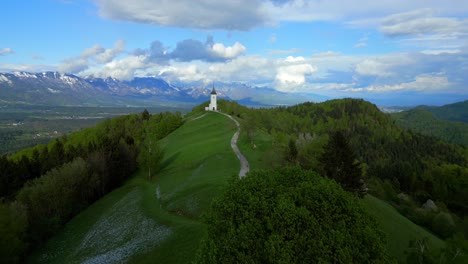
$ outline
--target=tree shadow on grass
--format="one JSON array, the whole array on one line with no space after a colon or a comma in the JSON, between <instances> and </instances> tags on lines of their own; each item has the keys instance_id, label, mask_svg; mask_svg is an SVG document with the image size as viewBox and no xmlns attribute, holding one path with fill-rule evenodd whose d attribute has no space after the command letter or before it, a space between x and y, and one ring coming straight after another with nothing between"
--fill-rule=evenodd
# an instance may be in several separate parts
<instances>
[{"instance_id":1,"label":"tree shadow on grass","mask_svg":"<svg viewBox=\"0 0 468 264\"><path fill-rule=\"evenodd\" d=\"M180 150L179 152L177 152L172 155L168 158L164 160L161 164L160 169L160 171L162 171L168 167L173 161L175 161L180 154Z\"/></svg>"}]
</instances>

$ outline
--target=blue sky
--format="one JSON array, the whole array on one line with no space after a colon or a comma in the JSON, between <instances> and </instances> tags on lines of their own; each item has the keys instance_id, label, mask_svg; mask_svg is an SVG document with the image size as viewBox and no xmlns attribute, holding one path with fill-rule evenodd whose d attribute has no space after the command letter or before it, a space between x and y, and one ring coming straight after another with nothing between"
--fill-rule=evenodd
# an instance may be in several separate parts
<instances>
[{"instance_id":1,"label":"blue sky","mask_svg":"<svg viewBox=\"0 0 468 264\"><path fill-rule=\"evenodd\" d=\"M209 83L213 81L240 82L256 86L267 86L281 91L318 94L333 97L362 97L377 101L388 98L391 103L418 104L422 103L441 104L468 99L468 1L458 0L437 1L433 0L384 0L371 2L367 0L228 0L224 1L214 0L40 0L20 1L8 0L2 2L0 21L0 68L0 72L21 71L58 71L84 76L89 75L130 79L135 76L159 76L169 81L200 82Z\"/></svg>"}]
</instances>

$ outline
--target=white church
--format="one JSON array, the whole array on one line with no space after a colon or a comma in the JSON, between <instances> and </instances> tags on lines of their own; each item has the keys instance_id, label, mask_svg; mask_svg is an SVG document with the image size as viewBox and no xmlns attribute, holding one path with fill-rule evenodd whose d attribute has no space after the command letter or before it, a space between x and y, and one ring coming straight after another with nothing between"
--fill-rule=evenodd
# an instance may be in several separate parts
<instances>
[{"instance_id":1,"label":"white church","mask_svg":"<svg viewBox=\"0 0 468 264\"><path fill-rule=\"evenodd\" d=\"M210 103L208 107L205 107L205 111L218 111L217 104L217 94L215 90L214 85L213 88L211 92Z\"/></svg>"}]
</instances>

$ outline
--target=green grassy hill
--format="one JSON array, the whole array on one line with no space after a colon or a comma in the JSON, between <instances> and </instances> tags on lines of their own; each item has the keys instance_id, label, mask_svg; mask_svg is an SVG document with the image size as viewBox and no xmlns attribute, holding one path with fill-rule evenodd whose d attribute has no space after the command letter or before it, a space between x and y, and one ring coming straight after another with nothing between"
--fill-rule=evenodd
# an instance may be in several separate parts
<instances>
[{"instance_id":1,"label":"green grassy hill","mask_svg":"<svg viewBox=\"0 0 468 264\"><path fill-rule=\"evenodd\" d=\"M146 171L141 171L122 186L88 208L68 223L62 231L41 248L28 260L32 263L100 263L104 260L114 262L155 263L186 263L192 260L198 247L199 242L205 231L205 227L200 223L200 216L207 210L213 197L217 195L230 177L238 173L240 165L230 146L230 140L236 129L235 124L224 116L214 113L209 113L203 118L187 122L181 127L162 141L161 145L165 153L162 170L153 180L148 180Z\"/></svg>"},{"instance_id":2,"label":"green grassy hill","mask_svg":"<svg viewBox=\"0 0 468 264\"><path fill-rule=\"evenodd\" d=\"M396 120L397 124L404 127L420 133L426 135L432 136L453 143L468 146L468 123L453 121L449 121L439 118L429 110L420 108L417 108L390 115Z\"/></svg>"}]
</instances>

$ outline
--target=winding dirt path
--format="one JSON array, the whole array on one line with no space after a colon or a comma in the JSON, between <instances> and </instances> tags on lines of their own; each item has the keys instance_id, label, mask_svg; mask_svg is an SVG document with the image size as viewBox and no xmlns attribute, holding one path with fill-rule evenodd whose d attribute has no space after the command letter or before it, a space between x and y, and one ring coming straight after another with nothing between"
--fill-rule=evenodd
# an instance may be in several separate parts
<instances>
[{"instance_id":1,"label":"winding dirt path","mask_svg":"<svg viewBox=\"0 0 468 264\"><path fill-rule=\"evenodd\" d=\"M240 162L241 166L239 173L239 177L241 178L246 176L250 169L249 163L245 157L240 151L237 145L237 141L239 136L240 130L240 125L238 121L231 116L227 114L220 112L215 112L221 114L229 118L235 123L237 127L237 131L236 132L231 139L231 147L236 155ZM187 120L187 122L195 121L196 120L204 117L208 114L206 113L202 115L192 119Z\"/></svg>"},{"instance_id":2,"label":"winding dirt path","mask_svg":"<svg viewBox=\"0 0 468 264\"><path fill-rule=\"evenodd\" d=\"M217 113L219 113L226 116L232 120L235 123L237 127L237 131L236 132L233 136L231 140L231 146L234 152L239 160L241 164L239 175L240 178L245 177L245 175L249 172L250 168L249 163L245 157L240 151L237 145L237 141L239 136L240 130L240 125L238 121L231 116L230 115L219 112Z\"/></svg>"}]
</instances>

